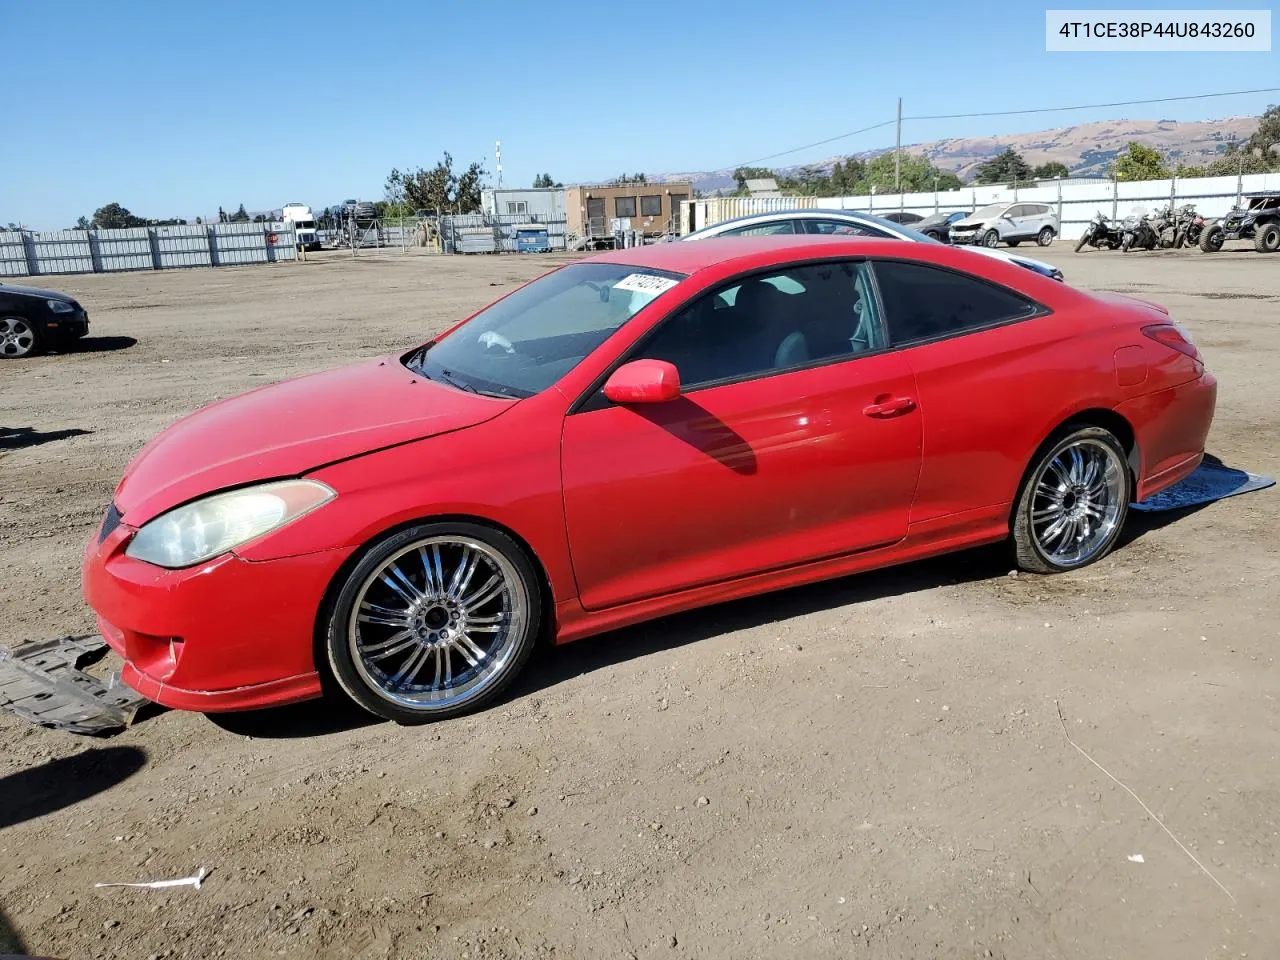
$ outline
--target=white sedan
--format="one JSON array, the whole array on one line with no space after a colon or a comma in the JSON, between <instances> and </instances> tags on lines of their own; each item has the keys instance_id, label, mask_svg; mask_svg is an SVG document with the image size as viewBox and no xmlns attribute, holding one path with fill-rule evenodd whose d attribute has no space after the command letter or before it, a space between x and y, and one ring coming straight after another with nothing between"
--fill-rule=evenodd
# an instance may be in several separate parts
<instances>
[{"instance_id":1,"label":"white sedan","mask_svg":"<svg viewBox=\"0 0 1280 960\"><path fill-rule=\"evenodd\" d=\"M795 209L740 217L718 223L678 238L681 242L726 236L756 236L774 234L802 234L855 235L930 243L941 242L908 227L873 215L847 210L815 209ZM973 253L1007 261L1060 281L1064 279L1062 271L1051 264L1005 250L977 246L969 248Z\"/></svg>"}]
</instances>

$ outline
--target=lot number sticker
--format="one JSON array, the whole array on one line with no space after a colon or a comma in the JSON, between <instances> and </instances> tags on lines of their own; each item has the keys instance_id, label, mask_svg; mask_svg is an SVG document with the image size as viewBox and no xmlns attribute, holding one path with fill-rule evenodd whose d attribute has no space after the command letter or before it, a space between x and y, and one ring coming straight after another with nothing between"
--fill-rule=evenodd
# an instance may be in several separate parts
<instances>
[{"instance_id":1,"label":"lot number sticker","mask_svg":"<svg viewBox=\"0 0 1280 960\"><path fill-rule=\"evenodd\" d=\"M655 297L677 285L680 281L669 278L652 275L635 273L627 276L614 285L615 289L647 294Z\"/></svg>"}]
</instances>

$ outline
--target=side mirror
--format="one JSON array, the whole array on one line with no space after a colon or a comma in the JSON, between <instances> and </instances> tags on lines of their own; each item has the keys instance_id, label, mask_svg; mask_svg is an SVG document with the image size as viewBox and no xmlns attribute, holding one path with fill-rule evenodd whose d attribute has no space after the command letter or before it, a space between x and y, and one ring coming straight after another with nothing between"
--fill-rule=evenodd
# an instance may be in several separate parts
<instances>
[{"instance_id":1,"label":"side mirror","mask_svg":"<svg viewBox=\"0 0 1280 960\"><path fill-rule=\"evenodd\" d=\"M670 362L652 359L641 359L625 363L612 373L604 385L603 392L610 401L621 404L660 403L676 399L680 394L680 380L677 368Z\"/></svg>"}]
</instances>

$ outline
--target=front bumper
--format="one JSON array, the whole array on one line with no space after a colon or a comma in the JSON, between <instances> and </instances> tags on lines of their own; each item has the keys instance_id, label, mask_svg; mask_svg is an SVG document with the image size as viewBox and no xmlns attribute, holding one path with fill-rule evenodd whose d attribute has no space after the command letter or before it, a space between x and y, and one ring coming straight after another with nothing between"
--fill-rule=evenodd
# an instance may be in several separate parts
<instances>
[{"instance_id":1,"label":"front bumper","mask_svg":"<svg viewBox=\"0 0 1280 960\"><path fill-rule=\"evenodd\" d=\"M88 334L89 319L85 311L81 310L71 314L51 314L43 323L46 336L55 340L71 340L83 338Z\"/></svg>"},{"instance_id":2,"label":"front bumper","mask_svg":"<svg viewBox=\"0 0 1280 960\"><path fill-rule=\"evenodd\" d=\"M957 245L976 244L985 232L981 229L976 229L971 231L959 232L952 230L949 235L951 243Z\"/></svg>"},{"instance_id":3,"label":"front bumper","mask_svg":"<svg viewBox=\"0 0 1280 960\"><path fill-rule=\"evenodd\" d=\"M135 530L120 523L100 541L96 534L85 549L82 588L105 640L125 661L122 680L145 697L172 708L210 712L242 710L293 702L319 696L322 690L314 658L316 618L324 593L349 551L337 550L253 563L229 553L187 570L166 570L127 556L124 551Z\"/></svg>"}]
</instances>

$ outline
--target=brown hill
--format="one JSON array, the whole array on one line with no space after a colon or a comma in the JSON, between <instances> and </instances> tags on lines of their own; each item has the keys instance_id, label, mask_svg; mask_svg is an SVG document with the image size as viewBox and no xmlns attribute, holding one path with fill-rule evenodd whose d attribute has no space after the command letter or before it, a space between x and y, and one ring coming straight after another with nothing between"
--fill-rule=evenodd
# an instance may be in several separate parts
<instances>
[{"instance_id":1,"label":"brown hill","mask_svg":"<svg viewBox=\"0 0 1280 960\"><path fill-rule=\"evenodd\" d=\"M1021 153L1033 167L1051 161L1063 162L1077 176L1102 175L1118 153L1132 140L1160 151L1169 164L1201 165L1219 156L1230 139L1246 140L1257 127L1258 117L1239 116L1216 120L1182 122L1167 120L1116 120L1092 122L1032 132L980 137L944 139L904 146L907 151L924 154L939 168L956 172L963 179L970 180L979 164L1010 147ZM649 175L652 182L691 180L696 188L707 194L735 188L731 168L712 171ZM838 157L831 157L816 163L777 168L779 174L791 174L808 165L829 169ZM889 151L889 146L855 153L862 160Z\"/></svg>"}]
</instances>

